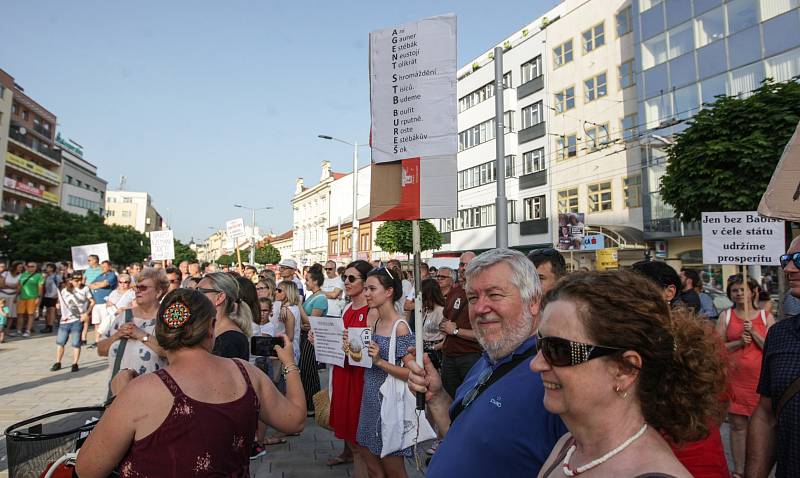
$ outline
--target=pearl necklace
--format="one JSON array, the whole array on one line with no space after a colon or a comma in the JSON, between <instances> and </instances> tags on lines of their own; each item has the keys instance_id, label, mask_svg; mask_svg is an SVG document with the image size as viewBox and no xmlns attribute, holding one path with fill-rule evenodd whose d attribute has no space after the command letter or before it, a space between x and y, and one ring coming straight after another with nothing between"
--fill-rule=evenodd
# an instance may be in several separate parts
<instances>
[{"instance_id":1,"label":"pearl necklace","mask_svg":"<svg viewBox=\"0 0 800 478\"><path fill-rule=\"evenodd\" d=\"M620 445L599 458L592 461L582 466L575 468L570 467L569 462L573 454L577 448L577 444L573 444L568 450L562 463L563 472L565 476L573 477L597 466L607 461L624 450L636 440L643 435L647 428L647 424L645 423L640 430Z\"/></svg>"}]
</instances>

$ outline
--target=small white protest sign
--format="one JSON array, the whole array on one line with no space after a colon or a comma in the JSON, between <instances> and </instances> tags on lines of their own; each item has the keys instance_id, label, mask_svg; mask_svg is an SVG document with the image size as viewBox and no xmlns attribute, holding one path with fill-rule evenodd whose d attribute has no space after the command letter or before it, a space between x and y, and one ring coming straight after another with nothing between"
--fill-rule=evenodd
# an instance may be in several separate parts
<instances>
[{"instance_id":1,"label":"small white protest sign","mask_svg":"<svg viewBox=\"0 0 800 478\"><path fill-rule=\"evenodd\" d=\"M344 326L342 318L309 316L309 318L312 330L314 331L315 341L314 348L317 362L332 364L341 367L344 365L345 353L343 349L343 339Z\"/></svg>"},{"instance_id":2,"label":"small white protest sign","mask_svg":"<svg viewBox=\"0 0 800 478\"><path fill-rule=\"evenodd\" d=\"M236 218L226 222L226 233L229 238L236 238L245 237L246 235L243 218Z\"/></svg>"},{"instance_id":3,"label":"small white protest sign","mask_svg":"<svg viewBox=\"0 0 800 478\"><path fill-rule=\"evenodd\" d=\"M151 260L171 260L175 259L173 230L166 230L164 231L154 231L150 232L151 253Z\"/></svg>"},{"instance_id":4,"label":"small white protest sign","mask_svg":"<svg viewBox=\"0 0 800 478\"><path fill-rule=\"evenodd\" d=\"M107 243L100 243L98 244L94 244L71 247L73 270L84 270L88 268L88 255L97 255L100 263L109 259Z\"/></svg>"},{"instance_id":5,"label":"small white protest sign","mask_svg":"<svg viewBox=\"0 0 800 478\"><path fill-rule=\"evenodd\" d=\"M784 239L784 221L761 216L756 211L750 212L714 212L702 213L702 238L703 260L704 264L768 265L779 265L779 256L784 253L785 246Z\"/></svg>"}]
</instances>

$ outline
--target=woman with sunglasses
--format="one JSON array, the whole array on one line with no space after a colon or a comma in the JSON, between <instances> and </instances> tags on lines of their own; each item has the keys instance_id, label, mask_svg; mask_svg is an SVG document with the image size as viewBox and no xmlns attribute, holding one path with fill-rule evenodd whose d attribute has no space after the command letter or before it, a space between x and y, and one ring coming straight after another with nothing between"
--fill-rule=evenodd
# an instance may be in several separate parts
<instances>
[{"instance_id":1,"label":"woman with sunglasses","mask_svg":"<svg viewBox=\"0 0 800 478\"><path fill-rule=\"evenodd\" d=\"M710 329L683 308L671 310L657 287L649 279L627 271L591 272L567 276L549 294L539 330L536 356L531 362L531 369L541 374L545 389L544 405L547 410L560 415L570 431L556 444L539 477L588 476L631 476L690 477L689 473L674 456L666 439L678 444L701 439L709 434L707 423L720 423L728 404L718 398L725 394L727 366L720 351L721 345Z\"/></svg>"},{"instance_id":2,"label":"woman with sunglasses","mask_svg":"<svg viewBox=\"0 0 800 478\"><path fill-rule=\"evenodd\" d=\"M61 316L57 331L57 344L56 361L51 367L50 371L57 371L61 369L61 363L64 353L67 338L70 337L73 354L72 372L77 372L79 368L78 363L81 350L81 336L84 321L89 320L88 313L94 303L90 289L83 284L83 276L79 273L73 273L67 280L60 292L59 305Z\"/></svg>"},{"instance_id":3,"label":"woman with sunglasses","mask_svg":"<svg viewBox=\"0 0 800 478\"><path fill-rule=\"evenodd\" d=\"M98 356L108 356L109 374L112 395L116 395L126 384L136 376L161 369L166 365L165 352L154 336L157 312L160 304L160 300L167 291L169 284L165 271L160 268L146 267L135 277L135 302L130 314L126 312L117 315L108 329L102 334L102 338L97 344ZM114 374L118 351L122 345L121 338L126 340L118 367L118 373Z\"/></svg>"},{"instance_id":4,"label":"woman with sunglasses","mask_svg":"<svg viewBox=\"0 0 800 478\"><path fill-rule=\"evenodd\" d=\"M275 297L276 301L273 307L275 314L271 321L274 327L274 336L282 334L286 335L293 344L296 362L299 362L300 356L300 344L301 318L299 308L301 301L299 288L292 280L284 280L277 284Z\"/></svg>"},{"instance_id":5,"label":"woman with sunglasses","mask_svg":"<svg viewBox=\"0 0 800 478\"><path fill-rule=\"evenodd\" d=\"M403 296L402 278L396 274L396 269L379 268L370 272L367 277L364 295L370 308L377 311L377 316L369 325L373 332L368 351L372 361L372 367L367 369L364 374L364 384L357 437L360 445L367 448L369 452L364 457L370 476L379 477L406 477L404 458L413 456L411 447L394 451L381 458L383 446L381 419L382 394L379 389L389 375L404 381L408 380L409 370L399 364L409 348L414 346L415 336L406 323L400 322L395 329L395 324L403 319L394 304ZM389 357L389 348L393 329L396 330L396 348L394 357Z\"/></svg>"},{"instance_id":6,"label":"woman with sunglasses","mask_svg":"<svg viewBox=\"0 0 800 478\"><path fill-rule=\"evenodd\" d=\"M136 296L134 289L131 286L132 279L130 275L126 273L121 273L118 278L118 286L106 299L105 304L100 304L92 309L92 323L96 325L97 329L98 338L102 338L103 333L108 329L118 313L132 307Z\"/></svg>"},{"instance_id":7,"label":"woman with sunglasses","mask_svg":"<svg viewBox=\"0 0 800 478\"><path fill-rule=\"evenodd\" d=\"M337 438L344 440L345 448L340 455L329 459L326 463L331 466L354 462L354 476L362 477L367 474L363 456L370 452L358 444L357 435L364 382L364 368L350 365L346 360L342 367L332 366L330 372L330 410L329 423ZM345 331L350 327L367 327L370 311L364 294L365 280L372 267L367 261L358 260L348 264L344 272L344 289L351 302L343 308L342 318Z\"/></svg>"},{"instance_id":8,"label":"woman with sunglasses","mask_svg":"<svg viewBox=\"0 0 800 478\"><path fill-rule=\"evenodd\" d=\"M775 323L770 312L758 308L758 284L754 279L749 279L746 286L742 275L736 275L728 283L726 291L728 297L735 306L720 313L716 325L716 331L723 339L733 365L731 369L729 381L732 391L730 408L728 412L728 422L730 426L730 443L734 466L734 477L744 476L745 466L746 443L749 420L757 407L760 397L757 391L763 356L763 348L768 329ZM744 310L747 302L749 311Z\"/></svg>"}]
</instances>

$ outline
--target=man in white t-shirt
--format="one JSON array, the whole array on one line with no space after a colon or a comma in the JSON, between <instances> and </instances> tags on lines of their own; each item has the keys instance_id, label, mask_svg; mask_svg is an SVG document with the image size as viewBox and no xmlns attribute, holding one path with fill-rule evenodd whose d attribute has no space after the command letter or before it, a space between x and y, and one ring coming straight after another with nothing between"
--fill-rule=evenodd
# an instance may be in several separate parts
<instances>
[{"instance_id":1,"label":"man in white t-shirt","mask_svg":"<svg viewBox=\"0 0 800 478\"><path fill-rule=\"evenodd\" d=\"M342 279L337 273L337 266L336 262L331 260L326 262L325 267L325 271L326 277L321 288L328 301L327 315L330 316L340 317L344 306L343 294L344 288L344 283Z\"/></svg>"}]
</instances>

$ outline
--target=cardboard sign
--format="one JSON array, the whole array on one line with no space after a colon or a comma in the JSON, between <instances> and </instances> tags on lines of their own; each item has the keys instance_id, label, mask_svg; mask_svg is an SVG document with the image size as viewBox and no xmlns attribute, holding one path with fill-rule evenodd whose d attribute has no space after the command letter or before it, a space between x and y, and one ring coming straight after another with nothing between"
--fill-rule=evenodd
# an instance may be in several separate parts
<instances>
[{"instance_id":1,"label":"cardboard sign","mask_svg":"<svg viewBox=\"0 0 800 478\"><path fill-rule=\"evenodd\" d=\"M583 246L583 242L585 233L584 213L560 213L559 218L558 241L557 248L563 250L581 250Z\"/></svg>"},{"instance_id":2,"label":"cardboard sign","mask_svg":"<svg viewBox=\"0 0 800 478\"><path fill-rule=\"evenodd\" d=\"M172 260L175 258L174 245L174 238L172 230L166 230L164 231L154 231L150 232L151 253L151 260Z\"/></svg>"},{"instance_id":3,"label":"cardboard sign","mask_svg":"<svg viewBox=\"0 0 800 478\"><path fill-rule=\"evenodd\" d=\"M704 264L768 265L779 265L779 256L783 254L785 249L784 236L784 221L761 216L756 212L703 212L702 217L702 238L703 260Z\"/></svg>"},{"instance_id":4,"label":"cardboard sign","mask_svg":"<svg viewBox=\"0 0 800 478\"><path fill-rule=\"evenodd\" d=\"M99 258L99 263L109 259L107 243L100 243L98 244L75 246L71 247L73 269L77 271L86 269L89 267L88 262L88 255L97 255Z\"/></svg>"},{"instance_id":5,"label":"cardboard sign","mask_svg":"<svg viewBox=\"0 0 800 478\"><path fill-rule=\"evenodd\" d=\"M371 339L371 329L367 328L360 328L350 327L348 330L348 335L349 349L347 353L348 359L348 363L351 365L368 368L372 368L372 360L369 355L368 350Z\"/></svg>"},{"instance_id":6,"label":"cardboard sign","mask_svg":"<svg viewBox=\"0 0 800 478\"><path fill-rule=\"evenodd\" d=\"M344 363L345 355L343 348L343 337L344 327L342 318L309 316L311 326L315 336L315 344L314 344L316 359L319 362L326 363L343 367Z\"/></svg>"},{"instance_id":7,"label":"cardboard sign","mask_svg":"<svg viewBox=\"0 0 800 478\"><path fill-rule=\"evenodd\" d=\"M371 140L373 165L371 172L370 216L371 220L403 220L452 217L457 213L457 156L458 144L456 57L456 16L448 14L370 33L370 58Z\"/></svg>"},{"instance_id":8,"label":"cardboard sign","mask_svg":"<svg viewBox=\"0 0 800 478\"><path fill-rule=\"evenodd\" d=\"M452 154L457 151L457 107L456 18L453 13L371 32L369 42L372 159L375 164L405 159Z\"/></svg>"},{"instance_id":9,"label":"cardboard sign","mask_svg":"<svg viewBox=\"0 0 800 478\"><path fill-rule=\"evenodd\" d=\"M791 221L800 221L800 122L792 137L786 146L769 184L762 198L757 211L764 216L785 219Z\"/></svg>"},{"instance_id":10,"label":"cardboard sign","mask_svg":"<svg viewBox=\"0 0 800 478\"><path fill-rule=\"evenodd\" d=\"M246 236L244 222L243 218L236 218L226 222L226 231L227 237L234 239L241 238Z\"/></svg>"}]
</instances>

